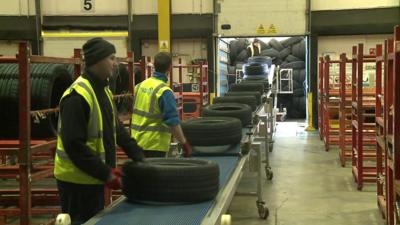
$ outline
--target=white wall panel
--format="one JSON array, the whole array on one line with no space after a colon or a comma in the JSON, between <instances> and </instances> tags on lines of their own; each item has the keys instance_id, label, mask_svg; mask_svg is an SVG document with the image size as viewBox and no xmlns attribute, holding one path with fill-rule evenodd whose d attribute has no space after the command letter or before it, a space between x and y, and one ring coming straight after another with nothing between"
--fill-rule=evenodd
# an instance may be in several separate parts
<instances>
[{"instance_id":1,"label":"white wall panel","mask_svg":"<svg viewBox=\"0 0 400 225\"><path fill-rule=\"evenodd\" d=\"M173 39L171 47L173 56L173 63L178 64L180 57L184 65L189 63L194 59L203 58L207 58L207 44L206 40L196 39ZM156 40L147 40L143 41L142 48L142 55L147 56L153 57L154 55L158 53L158 46ZM189 78L186 76L187 70L183 68L183 82L190 82ZM174 69L173 73L174 77L174 81L179 81L178 69Z\"/></svg>"},{"instance_id":2,"label":"white wall panel","mask_svg":"<svg viewBox=\"0 0 400 225\"><path fill-rule=\"evenodd\" d=\"M144 15L153 14L157 14L157 0L133 0L132 4L133 10L132 8L132 13L136 15Z\"/></svg>"},{"instance_id":3,"label":"white wall panel","mask_svg":"<svg viewBox=\"0 0 400 225\"><path fill-rule=\"evenodd\" d=\"M10 41L0 40L0 55L7 56L15 56L18 51L18 44L20 44L16 41Z\"/></svg>"},{"instance_id":4,"label":"white wall panel","mask_svg":"<svg viewBox=\"0 0 400 225\"><path fill-rule=\"evenodd\" d=\"M43 45L44 51L44 55L48 56L61 57L72 57L74 48L82 48L83 44L90 38L44 38ZM111 38L104 38L114 44L117 52L116 55L122 57L126 57L127 53L127 41L126 37L115 37Z\"/></svg>"},{"instance_id":5,"label":"white wall panel","mask_svg":"<svg viewBox=\"0 0 400 225\"><path fill-rule=\"evenodd\" d=\"M85 0L67 0L69 1L61 0L42 0L42 11L43 15L75 15L79 16L84 15L127 15L128 10L127 9L127 0L92 0L94 7L94 11L90 12L83 11L82 2Z\"/></svg>"},{"instance_id":6,"label":"white wall panel","mask_svg":"<svg viewBox=\"0 0 400 225\"><path fill-rule=\"evenodd\" d=\"M212 13L213 11L213 0L173 0L171 1L172 9L172 13L175 14L199 14Z\"/></svg>"},{"instance_id":7,"label":"white wall panel","mask_svg":"<svg viewBox=\"0 0 400 225\"><path fill-rule=\"evenodd\" d=\"M345 53L350 57L352 53L352 47L360 43L364 43L364 50L367 54L370 48L375 48L377 44L384 44L384 40L393 37L393 35L353 35L349 36L334 36L318 37L318 57L322 56L325 54L330 54L331 59L339 59L340 54Z\"/></svg>"},{"instance_id":8,"label":"white wall panel","mask_svg":"<svg viewBox=\"0 0 400 225\"><path fill-rule=\"evenodd\" d=\"M397 0L337 0L333 1L321 0L312 0L311 2L311 6L312 10L331 10L352 9L371 8L390 7L394 7L399 6L399 1Z\"/></svg>"},{"instance_id":9,"label":"white wall panel","mask_svg":"<svg viewBox=\"0 0 400 225\"><path fill-rule=\"evenodd\" d=\"M257 34L257 28L262 24L267 31L272 23L276 28L277 32L276 34L264 34L264 36L271 35L281 36L290 35L301 35L306 33L306 17L305 13L306 9L306 0L272 0L268 1L262 0L245 1L241 0L229 0L227 1L219 1L221 5L221 12L218 17L218 24L219 34L226 36L252 36ZM221 30L221 24L231 24L231 30Z\"/></svg>"},{"instance_id":10,"label":"white wall panel","mask_svg":"<svg viewBox=\"0 0 400 225\"><path fill-rule=\"evenodd\" d=\"M24 15L28 15L28 11L29 11L29 15L35 15L35 0L1 0L0 3L0 15L8 15L17 16Z\"/></svg>"}]
</instances>

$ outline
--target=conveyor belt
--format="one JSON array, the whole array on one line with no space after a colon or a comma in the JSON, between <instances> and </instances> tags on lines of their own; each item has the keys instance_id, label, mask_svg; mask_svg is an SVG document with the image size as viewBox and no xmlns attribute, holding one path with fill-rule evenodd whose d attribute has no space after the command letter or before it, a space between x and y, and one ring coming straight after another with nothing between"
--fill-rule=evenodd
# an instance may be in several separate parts
<instances>
[{"instance_id":1,"label":"conveyor belt","mask_svg":"<svg viewBox=\"0 0 400 225\"><path fill-rule=\"evenodd\" d=\"M117 201L112 205L114 206L105 210L87 222L86 225L90 225L95 224L100 225L127 224L150 225L184 225L188 224L195 225L200 225L203 219L214 204L215 200L195 204L177 205L149 205L128 203L123 196ZM222 189L229 180L239 161L239 157L235 156L226 156L222 157L200 157L203 159L211 160L217 162L220 168L220 189ZM235 147L240 149L240 144Z\"/></svg>"}]
</instances>

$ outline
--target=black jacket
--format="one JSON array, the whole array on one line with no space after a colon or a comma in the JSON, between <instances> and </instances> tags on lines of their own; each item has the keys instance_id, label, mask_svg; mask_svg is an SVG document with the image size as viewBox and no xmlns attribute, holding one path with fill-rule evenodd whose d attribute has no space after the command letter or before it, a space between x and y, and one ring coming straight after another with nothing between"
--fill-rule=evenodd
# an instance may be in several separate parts
<instances>
[{"instance_id":1,"label":"black jacket","mask_svg":"<svg viewBox=\"0 0 400 225\"><path fill-rule=\"evenodd\" d=\"M82 76L89 80L94 90L101 109L103 125L103 140L105 151L106 164L104 164L100 158L91 153L90 149L86 145L89 116L90 110L89 106L83 97L74 91L63 99L60 104L61 128L61 135L65 151L76 167L93 177L106 182L109 176L111 168L116 167L116 151L113 132L113 114L111 105L104 89L109 83L101 80L89 71L86 71ZM116 128L117 144L122 148L129 158L136 160L143 157L143 152L136 142L128 133L117 118Z\"/></svg>"}]
</instances>

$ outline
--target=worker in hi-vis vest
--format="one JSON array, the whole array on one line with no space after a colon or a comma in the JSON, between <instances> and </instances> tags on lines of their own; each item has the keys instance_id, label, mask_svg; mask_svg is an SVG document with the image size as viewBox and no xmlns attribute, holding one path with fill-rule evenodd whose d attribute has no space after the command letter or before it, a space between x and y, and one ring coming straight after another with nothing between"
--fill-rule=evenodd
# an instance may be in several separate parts
<instances>
[{"instance_id":1,"label":"worker in hi-vis vest","mask_svg":"<svg viewBox=\"0 0 400 225\"><path fill-rule=\"evenodd\" d=\"M144 153L146 157L165 157L170 148L171 134L181 143L185 157L190 157L192 148L186 140L181 128L179 116L176 105L176 101L172 90L167 84L169 72L172 66L172 59L168 53L158 53L154 58L154 72L152 76L139 84L135 88L135 99L133 109L133 114L131 126L131 135L137 140L139 145L144 149Z\"/></svg>"},{"instance_id":2,"label":"worker in hi-vis vest","mask_svg":"<svg viewBox=\"0 0 400 225\"><path fill-rule=\"evenodd\" d=\"M121 147L131 160L138 161L143 161L144 157L142 148L138 146L137 142L132 138L119 121L112 94L108 86L109 79L112 75L117 64L115 54L115 46L101 38L94 38L87 41L83 46L85 69L83 73L64 93L60 101L60 115L58 125L57 147L55 156L54 175L57 181L62 211L69 214L73 224L81 224L88 220L104 208L104 185L111 189L121 189L121 172L116 168L116 144Z\"/></svg>"},{"instance_id":3,"label":"worker in hi-vis vest","mask_svg":"<svg viewBox=\"0 0 400 225\"><path fill-rule=\"evenodd\" d=\"M259 40L258 39L254 39L252 43L247 47L247 55L250 57L259 56L262 50L261 48L261 44Z\"/></svg>"}]
</instances>

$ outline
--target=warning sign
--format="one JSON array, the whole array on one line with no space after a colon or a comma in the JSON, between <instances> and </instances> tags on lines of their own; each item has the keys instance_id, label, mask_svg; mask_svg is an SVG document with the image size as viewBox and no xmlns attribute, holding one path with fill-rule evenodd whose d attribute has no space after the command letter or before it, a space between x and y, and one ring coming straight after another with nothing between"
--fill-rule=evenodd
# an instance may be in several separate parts
<instances>
[{"instance_id":1,"label":"warning sign","mask_svg":"<svg viewBox=\"0 0 400 225\"><path fill-rule=\"evenodd\" d=\"M169 52L169 44L167 40L160 40L159 43L159 48L160 52Z\"/></svg>"},{"instance_id":2,"label":"warning sign","mask_svg":"<svg viewBox=\"0 0 400 225\"><path fill-rule=\"evenodd\" d=\"M257 34L260 35L267 33L266 32L266 31L263 25L261 24L260 24L256 31Z\"/></svg>"},{"instance_id":3,"label":"warning sign","mask_svg":"<svg viewBox=\"0 0 400 225\"><path fill-rule=\"evenodd\" d=\"M270 34L277 34L277 30L274 24L271 24L269 28L267 33Z\"/></svg>"}]
</instances>

